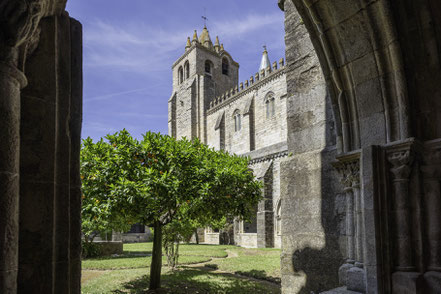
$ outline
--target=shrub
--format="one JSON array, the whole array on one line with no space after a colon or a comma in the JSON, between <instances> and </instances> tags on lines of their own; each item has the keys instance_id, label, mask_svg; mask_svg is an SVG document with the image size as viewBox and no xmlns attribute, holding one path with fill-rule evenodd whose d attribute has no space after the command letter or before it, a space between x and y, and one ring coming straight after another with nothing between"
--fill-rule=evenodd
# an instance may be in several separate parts
<instances>
[{"instance_id":1,"label":"shrub","mask_svg":"<svg viewBox=\"0 0 441 294\"><path fill-rule=\"evenodd\" d=\"M101 255L101 251L100 246L95 243L82 241L82 258L89 258L96 257Z\"/></svg>"}]
</instances>

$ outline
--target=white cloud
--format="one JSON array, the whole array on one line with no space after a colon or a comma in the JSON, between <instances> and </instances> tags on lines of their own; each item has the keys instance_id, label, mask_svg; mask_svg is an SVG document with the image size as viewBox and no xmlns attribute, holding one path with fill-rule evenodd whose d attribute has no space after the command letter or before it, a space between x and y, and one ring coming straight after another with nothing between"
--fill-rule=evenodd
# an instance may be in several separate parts
<instances>
[{"instance_id":1,"label":"white cloud","mask_svg":"<svg viewBox=\"0 0 441 294\"><path fill-rule=\"evenodd\" d=\"M123 95L134 93L145 91L151 88L140 88L142 89L137 89L125 91L118 92L106 94L89 98L87 98L83 101L88 102L102 100L106 100L111 98Z\"/></svg>"},{"instance_id":2,"label":"white cloud","mask_svg":"<svg viewBox=\"0 0 441 294\"><path fill-rule=\"evenodd\" d=\"M192 33L193 29L181 27L177 30L165 30L160 27L155 27L142 22L130 23L130 22L117 25L98 20L92 23L86 23L84 31L85 57L85 66L92 67L109 67L123 71L139 72L150 74L160 71L169 71L177 50L184 49L187 36ZM268 14L264 15L254 14L249 14L240 19L229 20L227 19L213 23L209 33L221 36L224 40L232 41L245 38L252 32L268 27L281 21L280 14Z\"/></svg>"},{"instance_id":3,"label":"white cloud","mask_svg":"<svg viewBox=\"0 0 441 294\"><path fill-rule=\"evenodd\" d=\"M250 14L241 19L232 20L226 20L222 21L214 22L214 28L217 35L222 35L226 39L232 40L237 39L242 39L251 32L259 30L281 22L280 13L274 13L272 14L266 14L262 15L256 14Z\"/></svg>"}]
</instances>

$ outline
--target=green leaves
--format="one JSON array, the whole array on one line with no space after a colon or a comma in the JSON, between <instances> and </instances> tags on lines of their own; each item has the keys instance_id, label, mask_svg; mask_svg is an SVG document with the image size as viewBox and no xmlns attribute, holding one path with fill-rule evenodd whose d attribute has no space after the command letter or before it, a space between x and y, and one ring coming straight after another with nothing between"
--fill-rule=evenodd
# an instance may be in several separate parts
<instances>
[{"instance_id":1,"label":"green leaves","mask_svg":"<svg viewBox=\"0 0 441 294\"><path fill-rule=\"evenodd\" d=\"M81 172L83 184L83 232L104 229L127 230L129 222L149 225L156 221L160 221L164 225L176 219L194 222L201 226L207 226L223 220L227 217L241 216L247 219L260 199L260 183L256 181L248 168L248 159L220 151L216 151L197 140L190 141L184 138L178 141L171 137L157 133L147 132L141 141L134 139L125 129L95 143L89 138L83 140L81 159Z\"/></svg>"}]
</instances>

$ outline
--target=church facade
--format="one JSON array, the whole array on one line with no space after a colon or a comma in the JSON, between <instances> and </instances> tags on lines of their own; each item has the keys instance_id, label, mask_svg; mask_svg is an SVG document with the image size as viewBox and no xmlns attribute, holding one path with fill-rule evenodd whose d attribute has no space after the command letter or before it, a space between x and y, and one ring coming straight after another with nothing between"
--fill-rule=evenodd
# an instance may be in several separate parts
<instances>
[{"instance_id":1,"label":"church facade","mask_svg":"<svg viewBox=\"0 0 441 294\"><path fill-rule=\"evenodd\" d=\"M271 64L265 47L259 71L239 85L238 64L219 41L217 36L214 45L205 26L199 38L195 30L192 40L188 38L185 52L173 65L173 92L169 102L169 134L176 138L197 138L216 149L251 157L250 166L258 180L262 181L264 198L256 208L256 218L250 222L233 221L234 244L246 247L281 247L280 161L288 156L287 139L286 97L287 91L285 68L283 58ZM217 244L224 242L221 234L208 228L199 236L202 243Z\"/></svg>"}]
</instances>

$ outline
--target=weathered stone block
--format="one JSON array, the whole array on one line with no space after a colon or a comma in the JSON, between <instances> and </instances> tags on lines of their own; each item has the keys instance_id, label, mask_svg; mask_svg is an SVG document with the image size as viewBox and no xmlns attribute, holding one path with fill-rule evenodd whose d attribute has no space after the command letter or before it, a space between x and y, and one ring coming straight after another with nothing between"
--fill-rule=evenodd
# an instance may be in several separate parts
<instances>
[{"instance_id":1,"label":"weathered stone block","mask_svg":"<svg viewBox=\"0 0 441 294\"><path fill-rule=\"evenodd\" d=\"M423 294L424 284L424 280L423 276L419 273L413 272L396 272L392 274L392 293L397 294Z\"/></svg>"}]
</instances>

